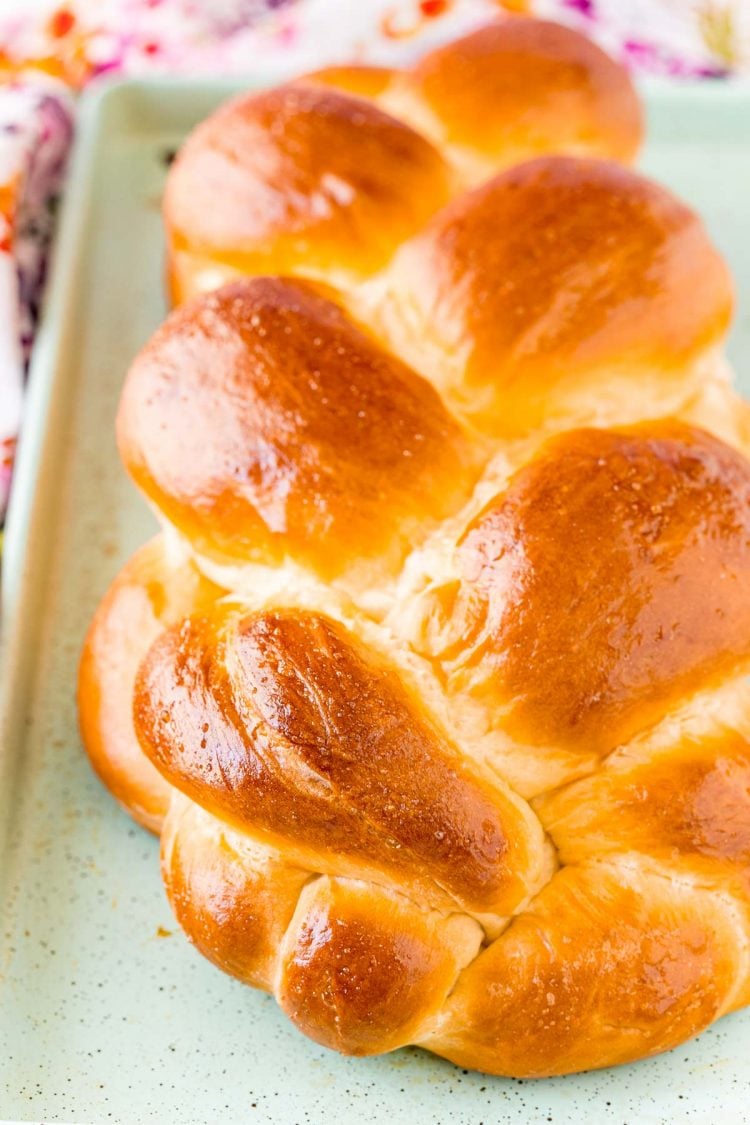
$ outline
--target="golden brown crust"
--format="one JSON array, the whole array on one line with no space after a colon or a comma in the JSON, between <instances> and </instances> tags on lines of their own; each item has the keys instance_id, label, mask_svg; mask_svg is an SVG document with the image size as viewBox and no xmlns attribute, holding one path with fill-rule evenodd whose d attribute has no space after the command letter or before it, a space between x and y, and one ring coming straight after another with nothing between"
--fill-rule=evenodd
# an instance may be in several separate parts
<instances>
[{"instance_id":1,"label":"golden brown crust","mask_svg":"<svg viewBox=\"0 0 750 1125\"><path fill-rule=\"evenodd\" d=\"M481 930L467 918L418 911L406 899L364 884L322 877L305 890L282 953L279 1003L298 1027L316 1041L347 1054L366 1055L392 1050L414 1040L423 1024L441 1007L462 966L478 952Z\"/></svg>"},{"instance_id":2,"label":"golden brown crust","mask_svg":"<svg viewBox=\"0 0 750 1125\"><path fill-rule=\"evenodd\" d=\"M402 77L402 84L425 103L434 122L436 140L485 159L489 169L500 168L551 151L599 155L626 161L633 160L642 139L642 118L639 102L627 73L587 38L559 24L532 18L518 18L489 24L428 54Z\"/></svg>"},{"instance_id":3,"label":"golden brown crust","mask_svg":"<svg viewBox=\"0 0 750 1125\"><path fill-rule=\"evenodd\" d=\"M698 217L663 188L627 169L606 161L550 156L515 167L449 205L399 253L390 272L390 285L380 315L394 348L425 372L484 430L507 437L522 433L550 419L581 414L581 397L589 417L597 415L622 385L621 400L643 395L643 412L658 414L690 389L690 364L724 337L732 311L732 284L725 264L710 242Z\"/></svg>"},{"instance_id":4,"label":"golden brown crust","mask_svg":"<svg viewBox=\"0 0 750 1125\"><path fill-rule=\"evenodd\" d=\"M319 615L289 610L248 615L219 605L210 617L192 618L165 634L152 648L139 673L134 700L135 725L142 747L166 778L195 801L261 840L294 850L319 870L362 870L362 864L406 886L417 886L434 901L446 901L446 893L476 912L506 913L528 894L543 865L541 837L519 802L480 779L424 712L393 669L379 663L344 627Z\"/></svg>"},{"instance_id":5,"label":"golden brown crust","mask_svg":"<svg viewBox=\"0 0 750 1125\"><path fill-rule=\"evenodd\" d=\"M241 280L174 313L133 364L127 379L118 416L118 440L124 463L139 486L201 553L224 561L278 564L288 556L329 580L362 560L377 558L379 565L397 566L409 545L426 534L432 522L455 510L466 497L475 474L475 453L431 386L351 323L339 307L302 282L277 279Z\"/></svg>"},{"instance_id":6,"label":"golden brown crust","mask_svg":"<svg viewBox=\"0 0 750 1125\"><path fill-rule=\"evenodd\" d=\"M180 925L196 948L222 970L257 988L272 991L280 945L298 902L299 895L309 876L308 872L285 862L278 854L256 846L189 801L174 796L161 837L162 873L170 904Z\"/></svg>"},{"instance_id":7,"label":"golden brown crust","mask_svg":"<svg viewBox=\"0 0 750 1125\"><path fill-rule=\"evenodd\" d=\"M712 732L686 733L642 758L624 754L609 759L598 773L537 800L535 806L557 846L562 862L574 864L615 851L636 851L669 866L684 860L684 867L717 887L729 888L750 899L750 738L733 728Z\"/></svg>"},{"instance_id":8,"label":"golden brown crust","mask_svg":"<svg viewBox=\"0 0 750 1125\"><path fill-rule=\"evenodd\" d=\"M540 20L508 20L494 23L425 56L413 70L401 73L378 67L334 66L269 91L244 95L222 107L191 134L170 171L163 208L169 243L168 284L175 304L242 274L295 273L347 282L365 279L383 267L398 246L470 179L477 181L509 165L549 151L593 154L630 160L641 142L641 114L628 74L577 32ZM429 138L444 149L459 169L457 174Z\"/></svg>"},{"instance_id":9,"label":"golden brown crust","mask_svg":"<svg viewBox=\"0 0 750 1125\"><path fill-rule=\"evenodd\" d=\"M539 1077L622 1063L667 1050L696 1034L721 1015L742 965L743 941L732 913L712 892L613 865L564 868L521 916L465 970L447 1003L436 1033L422 1044L458 1063L492 1073Z\"/></svg>"},{"instance_id":10,"label":"golden brown crust","mask_svg":"<svg viewBox=\"0 0 750 1125\"><path fill-rule=\"evenodd\" d=\"M750 462L700 429L668 421L614 431L574 430L551 440L470 525L458 548L462 577L443 651L439 654L452 692L471 692L502 713L502 726L521 741L603 753L655 721L690 694L741 671L750 657Z\"/></svg>"},{"instance_id":11,"label":"golden brown crust","mask_svg":"<svg viewBox=\"0 0 750 1125\"><path fill-rule=\"evenodd\" d=\"M132 709L133 689L137 668L154 639L167 627L191 612L209 606L221 592L215 585L202 577L190 561L170 562L163 537L157 536L136 552L115 579L103 599L89 627L81 658L78 683L78 712L82 739L92 764L100 778L137 821L153 831L159 832L172 790L139 747L133 726Z\"/></svg>"},{"instance_id":12,"label":"golden brown crust","mask_svg":"<svg viewBox=\"0 0 750 1125\"><path fill-rule=\"evenodd\" d=\"M222 107L191 134L170 170L164 200L164 214L171 251L176 300L183 300L204 288L189 255L250 274L299 272L320 278L356 280L374 273L385 264L397 246L450 198L452 173L430 141L367 101L315 83L298 82L239 97Z\"/></svg>"}]
</instances>

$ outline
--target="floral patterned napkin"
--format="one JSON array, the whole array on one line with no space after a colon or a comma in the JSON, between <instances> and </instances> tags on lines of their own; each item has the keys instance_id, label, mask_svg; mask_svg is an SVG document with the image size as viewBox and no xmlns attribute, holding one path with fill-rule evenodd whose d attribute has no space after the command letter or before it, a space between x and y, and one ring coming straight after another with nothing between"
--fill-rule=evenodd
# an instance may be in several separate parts
<instances>
[{"instance_id":1,"label":"floral patterned napkin","mask_svg":"<svg viewBox=\"0 0 750 1125\"><path fill-rule=\"evenodd\" d=\"M180 74L293 73L337 60L357 58L380 63L396 63L503 12L527 12L563 20L583 29L634 70L684 77L722 76L750 68L750 0L381 0L70 0L66 4L41 0L0 0L0 522L4 516L15 444L21 417L24 378L43 281L46 249L72 131L74 92L103 74L164 72Z\"/></svg>"},{"instance_id":2,"label":"floral patterned napkin","mask_svg":"<svg viewBox=\"0 0 750 1125\"><path fill-rule=\"evenodd\" d=\"M21 416L24 374L29 359L45 267L45 252L52 226L53 204L59 191L72 132L72 100L63 86L52 82L24 83L13 81L0 88L0 521L8 499L14 450Z\"/></svg>"}]
</instances>

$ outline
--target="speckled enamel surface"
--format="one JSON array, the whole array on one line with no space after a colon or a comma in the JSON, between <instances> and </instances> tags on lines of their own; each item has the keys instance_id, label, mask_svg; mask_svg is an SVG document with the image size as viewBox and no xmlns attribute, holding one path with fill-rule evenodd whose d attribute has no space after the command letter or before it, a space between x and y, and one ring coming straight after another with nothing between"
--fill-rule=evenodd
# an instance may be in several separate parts
<instances>
[{"instance_id":1,"label":"speckled enamel surface","mask_svg":"<svg viewBox=\"0 0 750 1125\"><path fill-rule=\"evenodd\" d=\"M0 956L0 1118L27 1121L320 1123L338 1119L394 1123L607 1122L743 1121L746 1113L750 1012L725 1018L699 1039L664 1056L628 1067L553 1080L511 1081L469 1073L413 1048L375 1059L344 1059L302 1038L269 998L224 977L187 945L171 916L158 876L156 840L132 824L98 783L80 749L73 702L76 663L87 622L97 601L125 558L150 532L150 521L116 457L113 420L120 384L129 359L162 317L162 239L158 207L167 154L190 125L230 92L226 86L127 85L89 108L60 250L48 325L36 368L37 407L51 385L51 426L42 450L42 427L27 439L5 563L4 602L6 712L0 747L0 783L9 833L0 856L3 901ZM750 321L750 258L742 193L750 175L749 94L705 90L652 96L649 145L643 167L696 205L737 277L741 309L730 350L746 393L750 391ZM29 537L24 559L19 555L27 518ZM37 503L29 501L37 478Z\"/></svg>"}]
</instances>

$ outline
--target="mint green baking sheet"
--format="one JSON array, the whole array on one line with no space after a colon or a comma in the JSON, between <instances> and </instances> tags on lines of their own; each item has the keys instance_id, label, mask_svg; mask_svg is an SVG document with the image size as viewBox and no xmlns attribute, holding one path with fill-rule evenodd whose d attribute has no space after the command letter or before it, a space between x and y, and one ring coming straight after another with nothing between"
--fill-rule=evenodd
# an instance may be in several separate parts
<instances>
[{"instance_id":1,"label":"mint green baking sheet","mask_svg":"<svg viewBox=\"0 0 750 1125\"><path fill-rule=\"evenodd\" d=\"M171 919L158 874L157 841L130 822L91 775L78 740L73 696L78 653L91 610L122 562L152 531L151 517L119 467L113 425L119 387L131 357L163 316L160 198L169 155L190 126L239 86L217 83L126 83L87 96L55 258L50 298L36 356L4 559L0 846L2 917L0 960L0 1118L28 1121L107 1122L401 1123L614 1122L750 1122L750 1012L729 1016L697 1040L667 1055L628 1067L553 1080L518 1082L468 1073L413 1048L366 1061L341 1058L301 1037L267 997L224 977L188 946ZM642 165L700 209L737 277L740 304L730 349L747 393L750 389L750 90L712 85L648 90L649 142Z\"/></svg>"}]
</instances>

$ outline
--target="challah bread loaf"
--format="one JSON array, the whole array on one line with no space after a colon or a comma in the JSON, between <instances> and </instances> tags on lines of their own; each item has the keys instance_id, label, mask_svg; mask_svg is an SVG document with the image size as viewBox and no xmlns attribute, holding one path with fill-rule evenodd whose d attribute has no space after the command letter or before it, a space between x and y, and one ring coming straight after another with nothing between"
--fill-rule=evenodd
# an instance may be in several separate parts
<instances>
[{"instance_id":1,"label":"challah bread loaf","mask_svg":"<svg viewBox=\"0 0 750 1125\"><path fill-rule=\"evenodd\" d=\"M619 164L636 150L641 115L626 76L592 45L553 25L520 19L499 23L433 53L407 72L341 67L229 104L195 132L171 171L165 204L175 310L133 363L121 398L117 439L127 469L160 518L164 533L134 556L106 596L89 631L78 683L82 733L99 775L141 822L161 833L162 872L173 910L190 940L221 969L274 994L293 1022L316 1041L349 1054L376 1054L413 1042L466 1066L513 1076L557 1074L637 1059L672 1047L750 999L750 693L750 426L721 351L733 304L730 276L696 216L668 192Z\"/></svg>"}]
</instances>

